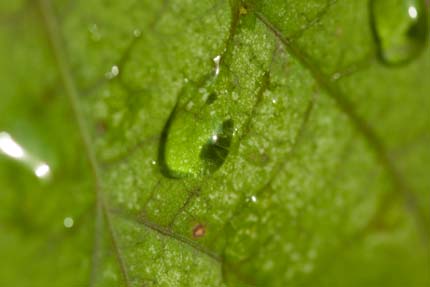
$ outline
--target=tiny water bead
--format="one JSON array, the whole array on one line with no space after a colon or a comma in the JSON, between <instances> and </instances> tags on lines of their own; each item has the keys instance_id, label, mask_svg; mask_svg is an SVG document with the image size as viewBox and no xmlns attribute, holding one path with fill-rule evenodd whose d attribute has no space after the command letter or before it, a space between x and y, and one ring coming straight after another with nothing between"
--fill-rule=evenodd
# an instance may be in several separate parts
<instances>
[{"instance_id":1,"label":"tiny water bead","mask_svg":"<svg viewBox=\"0 0 430 287\"><path fill-rule=\"evenodd\" d=\"M117 65L113 65L109 71L105 73L105 77L110 80L111 79L112 79L119 75L119 67Z\"/></svg>"},{"instance_id":2,"label":"tiny water bead","mask_svg":"<svg viewBox=\"0 0 430 287\"><path fill-rule=\"evenodd\" d=\"M379 53L382 60L388 64L399 64L407 62L419 56L426 45L429 31L428 26L428 10L426 6L425 0L371 0L373 30L379 46Z\"/></svg>"},{"instance_id":3,"label":"tiny water bead","mask_svg":"<svg viewBox=\"0 0 430 287\"><path fill-rule=\"evenodd\" d=\"M194 177L211 174L221 167L228 155L234 131L234 121L228 117L219 101L217 93L211 89L213 88L213 78L201 85L198 85L191 82L187 83L179 96L178 101L169 118L164 128L160 144L159 157L160 165L164 174L169 177L175 178Z\"/></svg>"},{"instance_id":4,"label":"tiny water bead","mask_svg":"<svg viewBox=\"0 0 430 287\"><path fill-rule=\"evenodd\" d=\"M74 224L74 219L71 217L65 217L63 221L63 223L64 227L68 228L72 228Z\"/></svg>"}]
</instances>

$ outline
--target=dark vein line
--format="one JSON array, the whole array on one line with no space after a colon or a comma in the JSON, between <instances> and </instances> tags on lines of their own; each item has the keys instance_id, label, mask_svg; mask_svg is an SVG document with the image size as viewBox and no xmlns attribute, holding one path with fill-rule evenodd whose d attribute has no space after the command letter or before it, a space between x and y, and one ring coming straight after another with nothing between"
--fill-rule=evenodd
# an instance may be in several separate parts
<instances>
[{"instance_id":1,"label":"dark vein line","mask_svg":"<svg viewBox=\"0 0 430 287\"><path fill-rule=\"evenodd\" d=\"M310 19L306 19L307 23L302 28L297 30L297 31L291 33L291 35L287 37L291 40L292 39L298 38L300 36L305 32L311 28L317 25L321 19L325 16L330 9L337 1L338 0L330 0L324 7L324 8L319 11L314 17ZM305 18L307 18L306 15Z\"/></svg>"},{"instance_id":2,"label":"dark vein line","mask_svg":"<svg viewBox=\"0 0 430 287\"><path fill-rule=\"evenodd\" d=\"M162 226L151 221L142 216L138 218L132 217L120 211L112 211L119 215L125 219L142 225L151 230L166 237L173 239L182 243L192 248L200 253L204 254L213 259L219 263L222 263L222 259L219 255L207 248L206 248L195 241L190 239L187 237L180 234L176 233L170 229Z\"/></svg>"},{"instance_id":3,"label":"dark vein line","mask_svg":"<svg viewBox=\"0 0 430 287\"><path fill-rule=\"evenodd\" d=\"M98 250L101 244L100 239L101 234L97 233L102 229L102 215L105 214L107 225L113 242L114 247L126 286L129 286L129 278L123 257L118 248L116 235L114 234L112 224L107 209L107 203L103 200L101 178L95 154L93 150L90 135L87 129L87 124L84 117L82 109L79 103L78 91L72 75L70 71L69 63L66 61L65 52L57 22L53 8L49 0L38 0L38 7L42 16L43 27L46 31L47 36L50 43L56 64L59 70L60 76L73 110L84 146L86 154L90 163L91 169L96 182L96 211L95 236L93 262L93 268L90 281L91 285L95 285L95 279L97 274Z\"/></svg>"},{"instance_id":4,"label":"dark vein line","mask_svg":"<svg viewBox=\"0 0 430 287\"><path fill-rule=\"evenodd\" d=\"M353 105L337 86L315 66L310 58L287 38L283 36L282 32L261 13L257 11L255 15L285 46L288 52L298 60L312 75L321 87L325 89L330 97L334 99L340 110L346 114L355 128L362 134L373 151L390 176L395 186L395 191L404 198L407 208L414 218L418 228L425 241L428 237L427 226L429 226L423 212L418 206L416 197L410 189L390 158L386 149L383 143L369 124L362 118L358 114L354 109Z\"/></svg>"}]
</instances>

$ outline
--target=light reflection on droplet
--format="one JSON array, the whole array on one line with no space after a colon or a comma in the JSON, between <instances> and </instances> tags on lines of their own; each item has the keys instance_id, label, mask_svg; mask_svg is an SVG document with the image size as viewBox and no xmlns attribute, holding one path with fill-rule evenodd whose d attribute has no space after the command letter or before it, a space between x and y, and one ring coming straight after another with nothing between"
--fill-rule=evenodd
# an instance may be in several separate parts
<instances>
[{"instance_id":1,"label":"light reflection on droplet","mask_svg":"<svg viewBox=\"0 0 430 287\"><path fill-rule=\"evenodd\" d=\"M9 133L2 131L0 133L0 153L2 153L9 157L14 159L20 162L32 170L36 177L43 179L50 177L51 170L50 166L45 162L42 161L28 152L26 152L24 148L18 143L17 143Z\"/></svg>"},{"instance_id":2,"label":"light reflection on droplet","mask_svg":"<svg viewBox=\"0 0 430 287\"><path fill-rule=\"evenodd\" d=\"M254 194L252 197L251 195L251 200L252 202L256 202L257 200L257 198Z\"/></svg>"},{"instance_id":3,"label":"light reflection on droplet","mask_svg":"<svg viewBox=\"0 0 430 287\"><path fill-rule=\"evenodd\" d=\"M50 172L50 167L46 163L42 163L38 165L37 165L34 170L36 176L40 178L45 178L49 176Z\"/></svg>"},{"instance_id":4,"label":"light reflection on droplet","mask_svg":"<svg viewBox=\"0 0 430 287\"><path fill-rule=\"evenodd\" d=\"M408 13L409 15L412 19L416 19L418 14L416 7L412 6L411 5L408 9Z\"/></svg>"},{"instance_id":5,"label":"light reflection on droplet","mask_svg":"<svg viewBox=\"0 0 430 287\"><path fill-rule=\"evenodd\" d=\"M23 158L25 155L25 153L22 147L17 143L14 140L8 133L4 132L0 132L0 151L1 151L8 156L17 159Z\"/></svg>"},{"instance_id":6,"label":"light reflection on droplet","mask_svg":"<svg viewBox=\"0 0 430 287\"><path fill-rule=\"evenodd\" d=\"M213 58L213 59L215 66L215 76L219 76L218 75L220 71L220 63L221 57L222 56L218 55L217 56Z\"/></svg>"},{"instance_id":7,"label":"light reflection on droplet","mask_svg":"<svg viewBox=\"0 0 430 287\"><path fill-rule=\"evenodd\" d=\"M69 228L73 227L74 223L74 221L72 217L65 217L63 221L64 227Z\"/></svg>"}]
</instances>

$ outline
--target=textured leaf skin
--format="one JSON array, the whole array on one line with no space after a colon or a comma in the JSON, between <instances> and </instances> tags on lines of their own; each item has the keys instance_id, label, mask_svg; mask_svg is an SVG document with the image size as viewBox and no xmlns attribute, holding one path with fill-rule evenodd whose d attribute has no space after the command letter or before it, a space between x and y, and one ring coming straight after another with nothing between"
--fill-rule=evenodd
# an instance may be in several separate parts
<instances>
[{"instance_id":1,"label":"textured leaf skin","mask_svg":"<svg viewBox=\"0 0 430 287\"><path fill-rule=\"evenodd\" d=\"M0 286L417 286L430 286L430 178L428 174L430 158L430 81L430 51L428 47L407 63L393 67L381 61L371 22L368 1L350 0L193 1L189 0L154 1L50 0L27 1L14 0L0 2L0 132L7 132L31 155L49 164L52 177L41 181L25 162L0 154ZM221 54L218 108L235 119L236 130L224 163L214 173L174 179L163 174L159 157L161 135L169 117L185 87L193 82L198 87L202 80L214 74L213 58ZM66 228L65 218L73 218L73 226Z\"/></svg>"}]
</instances>

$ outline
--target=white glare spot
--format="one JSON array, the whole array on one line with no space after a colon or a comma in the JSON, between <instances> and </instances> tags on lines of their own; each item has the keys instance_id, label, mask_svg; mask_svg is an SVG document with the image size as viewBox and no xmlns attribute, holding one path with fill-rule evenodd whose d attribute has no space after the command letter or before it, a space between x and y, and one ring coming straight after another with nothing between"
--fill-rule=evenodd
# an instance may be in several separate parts
<instances>
[{"instance_id":1,"label":"white glare spot","mask_svg":"<svg viewBox=\"0 0 430 287\"><path fill-rule=\"evenodd\" d=\"M408 9L408 13L410 17L414 19L416 18L418 13L417 14L417 10L416 7L412 6L411 5Z\"/></svg>"},{"instance_id":2,"label":"white glare spot","mask_svg":"<svg viewBox=\"0 0 430 287\"><path fill-rule=\"evenodd\" d=\"M117 65L113 65L110 71L109 71L105 74L106 78L111 79L115 77L119 74L119 67Z\"/></svg>"},{"instance_id":3,"label":"white glare spot","mask_svg":"<svg viewBox=\"0 0 430 287\"><path fill-rule=\"evenodd\" d=\"M251 196L251 200L252 202L256 202L257 200L256 196L252 195L254 196Z\"/></svg>"},{"instance_id":4,"label":"white glare spot","mask_svg":"<svg viewBox=\"0 0 430 287\"><path fill-rule=\"evenodd\" d=\"M218 140L218 136L217 135L213 135L212 137L212 141L215 142Z\"/></svg>"},{"instance_id":5,"label":"white glare spot","mask_svg":"<svg viewBox=\"0 0 430 287\"><path fill-rule=\"evenodd\" d=\"M46 163L42 163L38 165L37 165L34 170L36 176L40 178L42 178L48 176L50 172L50 167Z\"/></svg>"},{"instance_id":6,"label":"white glare spot","mask_svg":"<svg viewBox=\"0 0 430 287\"><path fill-rule=\"evenodd\" d=\"M63 223L66 228L70 228L73 227L74 223L74 221L72 217L65 217Z\"/></svg>"},{"instance_id":7,"label":"white glare spot","mask_svg":"<svg viewBox=\"0 0 430 287\"><path fill-rule=\"evenodd\" d=\"M274 104L278 103L277 102L277 101L274 97L272 100L273 105Z\"/></svg>"},{"instance_id":8,"label":"white glare spot","mask_svg":"<svg viewBox=\"0 0 430 287\"><path fill-rule=\"evenodd\" d=\"M152 165L156 165L157 162L154 160L152 160L151 163Z\"/></svg>"},{"instance_id":9,"label":"white glare spot","mask_svg":"<svg viewBox=\"0 0 430 287\"><path fill-rule=\"evenodd\" d=\"M221 57L222 56L218 55L217 56L213 58L213 59L215 66L215 75L216 77L219 73L220 69L219 63L220 64Z\"/></svg>"},{"instance_id":10,"label":"white glare spot","mask_svg":"<svg viewBox=\"0 0 430 287\"><path fill-rule=\"evenodd\" d=\"M19 144L15 142L11 136L8 133L4 132L0 132L0 151L11 157L18 159L24 157L24 151Z\"/></svg>"}]
</instances>

